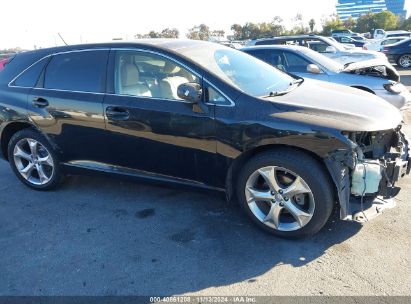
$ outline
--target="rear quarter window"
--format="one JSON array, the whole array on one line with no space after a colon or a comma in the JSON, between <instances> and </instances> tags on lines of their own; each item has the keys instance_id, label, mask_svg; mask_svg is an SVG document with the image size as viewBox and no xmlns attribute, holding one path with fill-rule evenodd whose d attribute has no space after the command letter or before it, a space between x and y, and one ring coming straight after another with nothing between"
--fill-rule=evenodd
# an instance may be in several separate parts
<instances>
[{"instance_id":1,"label":"rear quarter window","mask_svg":"<svg viewBox=\"0 0 411 304\"><path fill-rule=\"evenodd\" d=\"M50 59L50 57L47 57L35 63L27 69L19 76L18 75L17 79L11 84L15 86L26 87L35 87L40 76L44 68Z\"/></svg>"},{"instance_id":2,"label":"rear quarter window","mask_svg":"<svg viewBox=\"0 0 411 304\"><path fill-rule=\"evenodd\" d=\"M49 89L56 89L72 91L89 92L104 92L104 88L108 55L108 51L104 50L95 50L91 51L82 51L60 54L53 56L46 69L44 81L44 88Z\"/></svg>"}]
</instances>

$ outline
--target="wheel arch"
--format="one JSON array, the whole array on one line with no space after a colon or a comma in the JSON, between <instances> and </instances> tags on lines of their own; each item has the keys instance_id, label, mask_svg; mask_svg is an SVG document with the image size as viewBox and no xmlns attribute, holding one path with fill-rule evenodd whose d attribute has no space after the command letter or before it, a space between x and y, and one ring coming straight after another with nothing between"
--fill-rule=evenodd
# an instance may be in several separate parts
<instances>
[{"instance_id":1,"label":"wheel arch","mask_svg":"<svg viewBox=\"0 0 411 304\"><path fill-rule=\"evenodd\" d=\"M350 87L354 88L368 92L375 95L375 92L371 89L364 86L358 85L354 85Z\"/></svg>"},{"instance_id":2,"label":"wheel arch","mask_svg":"<svg viewBox=\"0 0 411 304\"><path fill-rule=\"evenodd\" d=\"M270 151L283 150L294 151L306 154L315 160L323 169L326 175L333 187L333 195L335 200L336 198L337 188L329 170L326 165L323 158L322 158L317 154L309 150L299 147L281 144L270 144L256 147L243 153L236 158L232 163L229 168L228 172L226 176L225 188L226 188L227 199L230 200L235 196L234 186L237 181L236 177L238 176L241 169L245 163L256 155Z\"/></svg>"},{"instance_id":3,"label":"wheel arch","mask_svg":"<svg viewBox=\"0 0 411 304\"><path fill-rule=\"evenodd\" d=\"M0 143L1 152L1 156L6 160L8 160L8 155L7 150L8 148L8 144L13 135L21 130L30 128L36 130L37 130L34 125L29 122L25 121L13 121L4 126L1 132Z\"/></svg>"}]
</instances>

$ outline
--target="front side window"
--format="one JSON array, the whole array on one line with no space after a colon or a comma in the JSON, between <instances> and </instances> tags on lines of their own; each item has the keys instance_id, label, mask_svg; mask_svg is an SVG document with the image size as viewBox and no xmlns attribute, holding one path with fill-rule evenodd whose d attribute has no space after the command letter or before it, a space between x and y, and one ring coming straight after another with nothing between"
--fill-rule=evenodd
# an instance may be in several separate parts
<instances>
[{"instance_id":1,"label":"front side window","mask_svg":"<svg viewBox=\"0 0 411 304\"><path fill-rule=\"evenodd\" d=\"M183 100L177 96L177 88L182 84L191 82L200 83L199 78L183 67L172 60L156 54L134 51L119 51L116 53L115 66L115 93L121 95L127 95L141 97L150 97L162 99Z\"/></svg>"},{"instance_id":2,"label":"front side window","mask_svg":"<svg viewBox=\"0 0 411 304\"><path fill-rule=\"evenodd\" d=\"M206 90L207 94L206 99L208 103L210 103L218 105L230 105L230 101L225 97L218 91L212 87L211 86L207 86Z\"/></svg>"},{"instance_id":3,"label":"front side window","mask_svg":"<svg viewBox=\"0 0 411 304\"><path fill-rule=\"evenodd\" d=\"M290 52L285 52L286 62L287 67L287 71L292 72L290 73L297 72L306 72L307 70L307 66L311 63L308 61L300 56Z\"/></svg>"},{"instance_id":4,"label":"front side window","mask_svg":"<svg viewBox=\"0 0 411 304\"><path fill-rule=\"evenodd\" d=\"M55 89L72 91L91 92L104 92L104 85L108 55L108 51L99 50L91 51L81 51L54 55L47 67L44 80L44 88L49 89Z\"/></svg>"}]
</instances>

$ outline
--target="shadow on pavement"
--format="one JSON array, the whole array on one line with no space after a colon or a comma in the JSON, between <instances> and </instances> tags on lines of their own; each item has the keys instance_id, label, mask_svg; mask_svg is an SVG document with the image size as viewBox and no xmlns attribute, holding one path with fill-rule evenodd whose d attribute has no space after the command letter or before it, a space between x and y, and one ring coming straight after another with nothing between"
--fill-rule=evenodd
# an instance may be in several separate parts
<instances>
[{"instance_id":1,"label":"shadow on pavement","mask_svg":"<svg viewBox=\"0 0 411 304\"><path fill-rule=\"evenodd\" d=\"M13 199L0 201L0 265L0 295L168 295L199 291L206 288L247 281L251 284L257 281L259 276L281 265L303 266L314 262L333 246L344 251L344 246L338 245L357 233L362 226L358 224L339 221L337 213L322 231L311 239L292 241L275 238L261 231L253 225L234 203L228 203L216 195L162 188L108 178L73 177L59 191L42 193L30 190L19 184L11 174L7 176L12 186L2 190L20 194Z\"/></svg>"}]
</instances>

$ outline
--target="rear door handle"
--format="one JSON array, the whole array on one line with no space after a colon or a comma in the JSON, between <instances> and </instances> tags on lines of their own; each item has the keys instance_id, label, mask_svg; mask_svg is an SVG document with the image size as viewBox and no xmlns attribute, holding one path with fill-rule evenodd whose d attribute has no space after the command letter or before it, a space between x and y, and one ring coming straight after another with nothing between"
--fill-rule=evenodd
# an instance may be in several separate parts
<instances>
[{"instance_id":1,"label":"rear door handle","mask_svg":"<svg viewBox=\"0 0 411 304\"><path fill-rule=\"evenodd\" d=\"M47 100L41 97L35 97L32 102L35 107L47 107L49 104Z\"/></svg>"},{"instance_id":2,"label":"rear door handle","mask_svg":"<svg viewBox=\"0 0 411 304\"><path fill-rule=\"evenodd\" d=\"M106 116L111 119L114 120L128 120L129 118L129 111L125 108L118 107L114 106L111 106L106 108Z\"/></svg>"}]
</instances>

